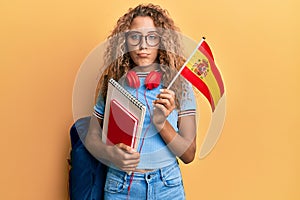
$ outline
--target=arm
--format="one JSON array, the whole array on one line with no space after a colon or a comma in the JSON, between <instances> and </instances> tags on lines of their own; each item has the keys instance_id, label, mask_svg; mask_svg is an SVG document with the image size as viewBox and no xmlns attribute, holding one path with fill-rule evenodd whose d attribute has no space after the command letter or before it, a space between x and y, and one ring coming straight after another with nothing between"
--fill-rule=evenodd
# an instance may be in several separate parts
<instances>
[{"instance_id":1,"label":"arm","mask_svg":"<svg viewBox=\"0 0 300 200\"><path fill-rule=\"evenodd\" d=\"M124 171L134 171L138 164L140 156L138 152L133 151L131 147L121 143L113 146L109 146L103 143L101 139L101 131L100 124L102 127L102 120L92 116L90 122L89 129L85 139L85 146L93 156L104 164L109 165L112 163L119 168Z\"/></svg>"},{"instance_id":2,"label":"arm","mask_svg":"<svg viewBox=\"0 0 300 200\"><path fill-rule=\"evenodd\" d=\"M180 117L178 122L179 130L179 135L171 125L166 119L170 113L174 110L175 106L175 96L174 92L170 90L164 89L158 96L159 99L154 102L154 109L153 122L160 134L162 138L168 146L173 153L181 159L184 163L188 163L192 162L195 156L196 148L196 123L195 116L193 115Z\"/></svg>"}]
</instances>

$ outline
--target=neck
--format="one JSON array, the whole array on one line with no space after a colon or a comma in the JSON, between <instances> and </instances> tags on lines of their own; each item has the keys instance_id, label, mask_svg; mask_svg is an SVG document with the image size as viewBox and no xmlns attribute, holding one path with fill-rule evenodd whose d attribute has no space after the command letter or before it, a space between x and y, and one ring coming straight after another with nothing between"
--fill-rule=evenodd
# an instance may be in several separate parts
<instances>
[{"instance_id":1,"label":"neck","mask_svg":"<svg viewBox=\"0 0 300 200\"><path fill-rule=\"evenodd\" d=\"M149 72L154 71L158 69L159 69L159 65L156 63L154 63L149 65L143 66L135 66L133 69L134 71L139 72Z\"/></svg>"}]
</instances>

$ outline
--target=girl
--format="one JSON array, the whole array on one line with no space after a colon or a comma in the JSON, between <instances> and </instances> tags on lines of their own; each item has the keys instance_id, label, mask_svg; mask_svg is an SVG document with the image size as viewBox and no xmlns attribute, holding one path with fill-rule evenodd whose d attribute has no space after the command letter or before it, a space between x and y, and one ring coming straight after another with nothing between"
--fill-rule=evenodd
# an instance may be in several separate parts
<instances>
[{"instance_id":1,"label":"girl","mask_svg":"<svg viewBox=\"0 0 300 200\"><path fill-rule=\"evenodd\" d=\"M109 44L105 54L105 63L107 67L103 73L98 84L96 104L94 108L94 115L91 119L89 131L85 139L85 145L92 155L109 166L105 187L105 199L125 199L129 197L133 199L164 199L183 200L185 196L180 169L177 161L177 157L185 163L190 163L194 159L196 147L195 99L191 86L179 77L170 89L165 89L171 81L184 62L180 38L173 21L168 15L167 11L157 6L150 4L148 5L140 5L130 10L119 19L116 26L109 37ZM105 145L101 140L101 128L103 120L108 81L111 77L124 83L124 87L147 106L146 116L143 126L142 135L145 135L141 151L137 152L122 143L111 146ZM152 79L159 80L158 84L154 83L145 83Z\"/></svg>"}]
</instances>

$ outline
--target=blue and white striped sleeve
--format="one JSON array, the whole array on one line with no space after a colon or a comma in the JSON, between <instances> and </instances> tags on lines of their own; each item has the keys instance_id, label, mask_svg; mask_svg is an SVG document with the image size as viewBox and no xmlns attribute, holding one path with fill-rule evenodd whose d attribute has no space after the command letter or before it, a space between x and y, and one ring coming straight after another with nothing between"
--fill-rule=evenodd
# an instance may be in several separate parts
<instances>
[{"instance_id":1,"label":"blue and white striped sleeve","mask_svg":"<svg viewBox=\"0 0 300 200\"><path fill-rule=\"evenodd\" d=\"M97 98L96 105L95 103L93 114L95 116L99 119L103 119L104 118L105 104L104 100L101 94L99 94Z\"/></svg>"}]
</instances>

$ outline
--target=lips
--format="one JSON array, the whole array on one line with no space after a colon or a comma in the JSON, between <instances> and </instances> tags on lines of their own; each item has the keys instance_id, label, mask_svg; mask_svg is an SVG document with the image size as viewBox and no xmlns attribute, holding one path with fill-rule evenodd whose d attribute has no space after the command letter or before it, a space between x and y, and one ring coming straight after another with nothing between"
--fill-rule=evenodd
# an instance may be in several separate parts
<instances>
[{"instance_id":1,"label":"lips","mask_svg":"<svg viewBox=\"0 0 300 200\"><path fill-rule=\"evenodd\" d=\"M151 54L147 53L137 53L138 57L144 58L149 56Z\"/></svg>"}]
</instances>

